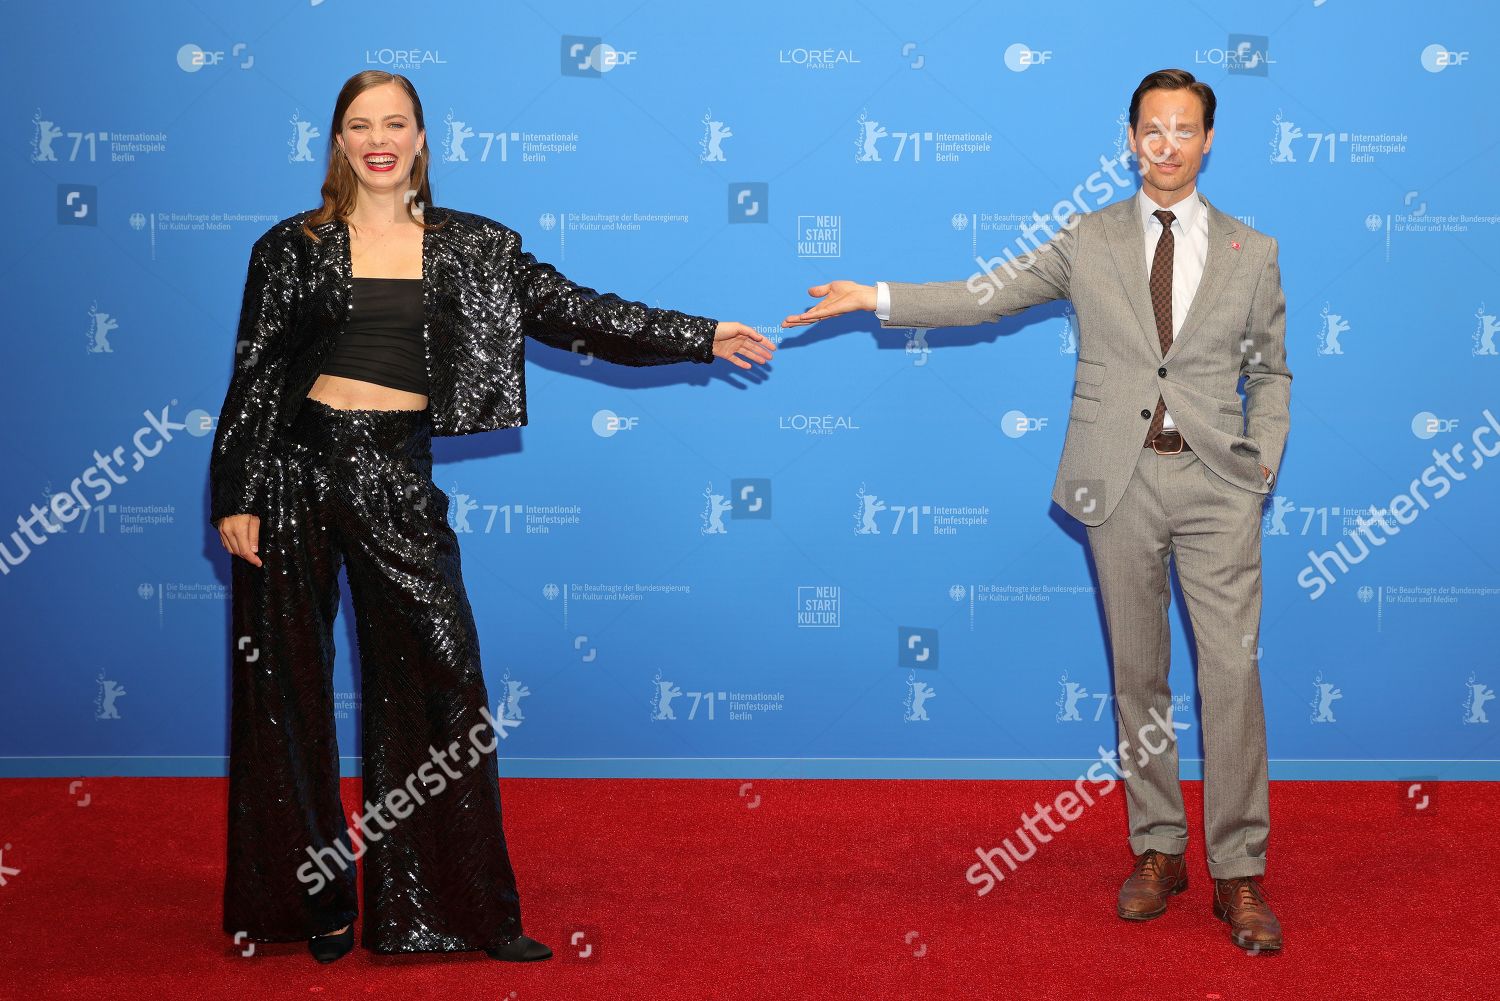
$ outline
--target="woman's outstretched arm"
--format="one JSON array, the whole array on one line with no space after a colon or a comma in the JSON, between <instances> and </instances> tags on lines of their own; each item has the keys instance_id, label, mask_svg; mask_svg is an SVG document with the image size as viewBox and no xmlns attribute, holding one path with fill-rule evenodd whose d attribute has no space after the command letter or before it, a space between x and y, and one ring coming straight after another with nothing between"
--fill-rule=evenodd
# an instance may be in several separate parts
<instances>
[{"instance_id":1,"label":"woman's outstretched arm","mask_svg":"<svg viewBox=\"0 0 1500 1001\"><path fill-rule=\"evenodd\" d=\"M647 305L573 283L554 268L521 248L520 235L506 228L498 257L519 291L525 334L560 349L592 355L617 364L640 366L690 361L709 364L716 357L724 358L743 368L769 361L776 344L746 325Z\"/></svg>"}]
</instances>

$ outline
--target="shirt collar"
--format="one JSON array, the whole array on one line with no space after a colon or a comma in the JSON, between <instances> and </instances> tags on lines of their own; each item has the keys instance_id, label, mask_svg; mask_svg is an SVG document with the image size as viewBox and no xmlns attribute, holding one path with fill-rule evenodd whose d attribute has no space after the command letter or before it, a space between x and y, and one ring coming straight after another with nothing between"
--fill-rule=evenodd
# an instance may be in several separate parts
<instances>
[{"instance_id":1,"label":"shirt collar","mask_svg":"<svg viewBox=\"0 0 1500 1001\"><path fill-rule=\"evenodd\" d=\"M1170 207L1175 217L1175 221L1180 224L1184 232L1191 232L1205 206L1196 186L1191 194ZM1153 213L1164 207L1156 203L1140 188L1137 193L1137 206L1144 232L1150 232L1150 223L1154 220Z\"/></svg>"}]
</instances>

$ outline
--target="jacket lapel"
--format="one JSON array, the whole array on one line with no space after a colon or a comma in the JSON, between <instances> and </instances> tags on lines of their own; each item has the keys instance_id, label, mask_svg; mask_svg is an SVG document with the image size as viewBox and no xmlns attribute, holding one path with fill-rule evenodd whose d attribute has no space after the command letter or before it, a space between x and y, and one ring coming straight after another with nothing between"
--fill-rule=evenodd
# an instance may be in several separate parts
<instances>
[{"instance_id":1,"label":"jacket lapel","mask_svg":"<svg viewBox=\"0 0 1500 1001\"><path fill-rule=\"evenodd\" d=\"M1136 195L1116 203L1118 209L1113 215L1107 228L1109 246L1141 333L1146 340L1153 357L1161 358L1160 345L1150 301L1148 280L1143 255L1144 234L1137 210Z\"/></svg>"},{"instance_id":2,"label":"jacket lapel","mask_svg":"<svg viewBox=\"0 0 1500 1001\"><path fill-rule=\"evenodd\" d=\"M424 230L422 236L422 286L424 317L423 343L427 369L430 401L435 395L446 404L446 391L440 393L437 384L445 373L441 366L434 364L434 359L449 356L450 346L444 339L448 332L438 320L439 287L443 279L438 270L438 261L447 256L443 250L450 228L455 224L450 220L447 226L436 230ZM428 205L423 208L423 221L430 224L440 222L447 218L446 211L436 206Z\"/></svg>"},{"instance_id":3,"label":"jacket lapel","mask_svg":"<svg viewBox=\"0 0 1500 1001\"><path fill-rule=\"evenodd\" d=\"M1109 246L1141 333L1145 337L1153 357L1162 358L1150 296L1144 253L1144 236L1136 202L1136 195L1117 203L1120 209L1107 228ZM1219 289L1238 261L1239 253L1230 243L1243 240L1238 221L1217 209L1203 196L1204 208L1208 215L1208 246L1203 273L1180 330L1175 334L1168 357L1177 352L1179 346L1201 322L1216 299Z\"/></svg>"},{"instance_id":4,"label":"jacket lapel","mask_svg":"<svg viewBox=\"0 0 1500 1001\"><path fill-rule=\"evenodd\" d=\"M1180 330L1175 337L1169 355L1176 353L1178 347L1199 325L1217 299L1219 289L1238 261L1241 253L1230 245L1233 241L1243 243L1238 221L1213 207L1204 196L1203 200L1208 216L1208 245L1203 274Z\"/></svg>"}]
</instances>

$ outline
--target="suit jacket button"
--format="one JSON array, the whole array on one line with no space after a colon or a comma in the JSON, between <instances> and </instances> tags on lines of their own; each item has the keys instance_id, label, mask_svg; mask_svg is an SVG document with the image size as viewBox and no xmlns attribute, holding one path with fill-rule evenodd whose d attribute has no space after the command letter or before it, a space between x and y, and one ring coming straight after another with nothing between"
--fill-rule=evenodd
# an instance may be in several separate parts
<instances>
[{"instance_id":1,"label":"suit jacket button","mask_svg":"<svg viewBox=\"0 0 1500 1001\"><path fill-rule=\"evenodd\" d=\"M1159 377L1166 377L1167 371L1165 367L1162 367L1158 369L1157 373Z\"/></svg>"},{"instance_id":2,"label":"suit jacket button","mask_svg":"<svg viewBox=\"0 0 1500 1001\"><path fill-rule=\"evenodd\" d=\"M1152 412L1146 408L1141 411L1141 416L1145 419L1149 420L1152 416Z\"/></svg>"}]
</instances>

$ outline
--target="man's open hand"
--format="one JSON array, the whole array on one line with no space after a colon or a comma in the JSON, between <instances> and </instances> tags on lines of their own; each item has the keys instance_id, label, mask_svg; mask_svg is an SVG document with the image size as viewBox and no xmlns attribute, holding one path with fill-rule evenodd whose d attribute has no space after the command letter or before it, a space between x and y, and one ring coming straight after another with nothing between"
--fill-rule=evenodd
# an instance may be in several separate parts
<instances>
[{"instance_id":1,"label":"man's open hand","mask_svg":"<svg viewBox=\"0 0 1500 1001\"><path fill-rule=\"evenodd\" d=\"M813 286L808 289L809 294L822 300L801 313L786 317L782 323L784 328L811 324L829 317L860 311L874 311L877 303L877 287L844 280L837 280L826 284Z\"/></svg>"}]
</instances>

